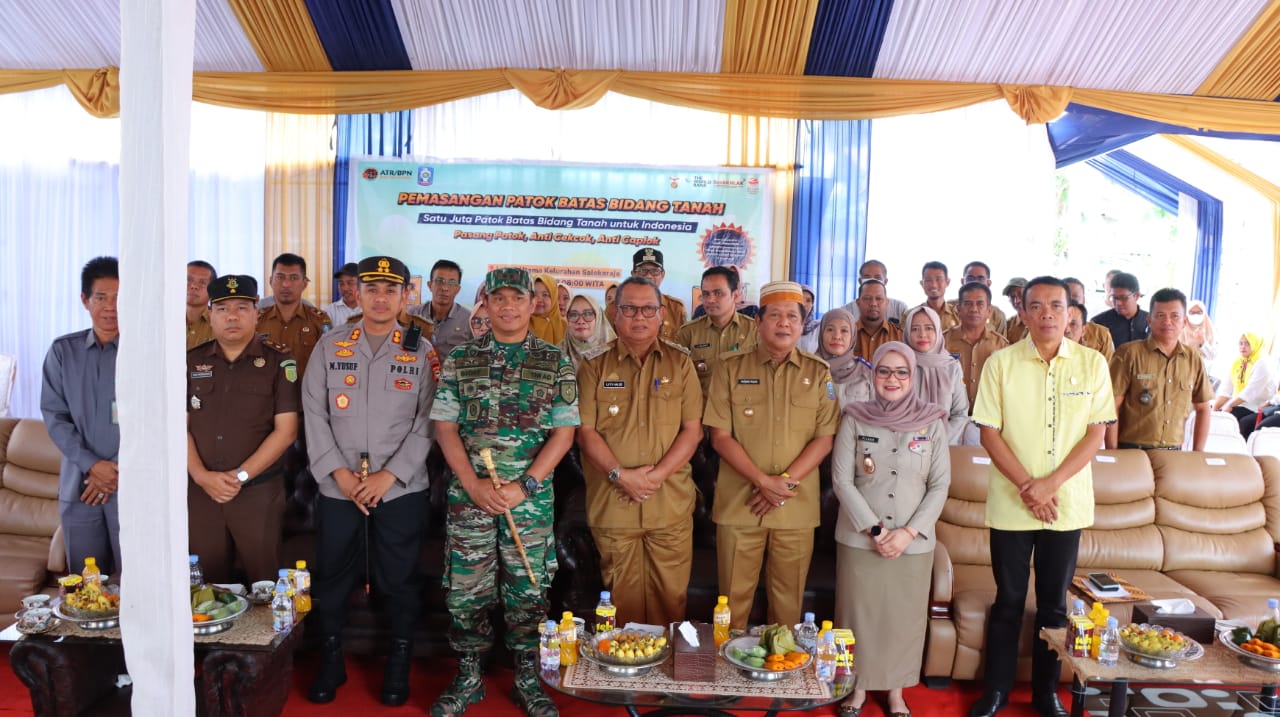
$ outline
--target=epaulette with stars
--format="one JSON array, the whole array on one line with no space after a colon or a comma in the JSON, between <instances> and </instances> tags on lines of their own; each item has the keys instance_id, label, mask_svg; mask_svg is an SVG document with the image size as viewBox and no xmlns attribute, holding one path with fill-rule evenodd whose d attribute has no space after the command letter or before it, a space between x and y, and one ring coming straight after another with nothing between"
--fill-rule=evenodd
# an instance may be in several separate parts
<instances>
[{"instance_id":1,"label":"epaulette with stars","mask_svg":"<svg viewBox=\"0 0 1280 717\"><path fill-rule=\"evenodd\" d=\"M290 350L287 346L275 341L268 336L264 335L261 338L262 345L284 354L289 354Z\"/></svg>"},{"instance_id":2,"label":"epaulette with stars","mask_svg":"<svg viewBox=\"0 0 1280 717\"><path fill-rule=\"evenodd\" d=\"M687 347L660 337L658 340L663 345L670 348L675 349L684 354L689 356L690 351Z\"/></svg>"}]
</instances>

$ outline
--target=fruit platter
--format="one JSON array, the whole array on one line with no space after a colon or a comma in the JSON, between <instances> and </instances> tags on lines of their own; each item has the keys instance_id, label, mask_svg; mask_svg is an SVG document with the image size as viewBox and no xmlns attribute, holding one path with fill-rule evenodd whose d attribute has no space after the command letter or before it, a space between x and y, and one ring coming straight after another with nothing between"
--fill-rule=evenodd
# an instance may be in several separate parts
<instances>
[{"instance_id":1,"label":"fruit platter","mask_svg":"<svg viewBox=\"0 0 1280 717\"><path fill-rule=\"evenodd\" d=\"M1255 668L1272 672L1280 672L1280 626L1273 620L1267 619L1260 624L1256 631L1246 627L1240 627L1224 630L1219 633L1219 642L1246 664Z\"/></svg>"},{"instance_id":2,"label":"fruit platter","mask_svg":"<svg viewBox=\"0 0 1280 717\"><path fill-rule=\"evenodd\" d=\"M235 620L245 613L249 607L249 601L231 591L212 585L191 586L191 602L193 630L196 635L208 635L224 631L232 627Z\"/></svg>"},{"instance_id":3,"label":"fruit platter","mask_svg":"<svg viewBox=\"0 0 1280 717\"><path fill-rule=\"evenodd\" d=\"M721 655L731 664L738 668L750 679L761 681L775 681L790 677L811 664L811 656L797 647L791 629L785 626L771 625L758 636L743 636L728 640L721 646Z\"/></svg>"},{"instance_id":4,"label":"fruit platter","mask_svg":"<svg viewBox=\"0 0 1280 717\"><path fill-rule=\"evenodd\" d=\"M1156 669L1170 669L1176 667L1179 661L1185 657L1194 641L1179 632L1157 625L1143 625L1131 623L1119 630L1121 649L1133 663Z\"/></svg>"},{"instance_id":5,"label":"fruit platter","mask_svg":"<svg viewBox=\"0 0 1280 717\"><path fill-rule=\"evenodd\" d=\"M672 649L668 640L662 633L652 633L641 630L616 630L589 636L584 639L579 650L582 656L605 671L618 676L631 677L644 675L666 660Z\"/></svg>"},{"instance_id":6,"label":"fruit platter","mask_svg":"<svg viewBox=\"0 0 1280 717\"><path fill-rule=\"evenodd\" d=\"M116 586L102 586L97 582L89 582L54 603L53 612L57 618L77 624L80 628L88 630L101 630L119 627L119 595Z\"/></svg>"}]
</instances>

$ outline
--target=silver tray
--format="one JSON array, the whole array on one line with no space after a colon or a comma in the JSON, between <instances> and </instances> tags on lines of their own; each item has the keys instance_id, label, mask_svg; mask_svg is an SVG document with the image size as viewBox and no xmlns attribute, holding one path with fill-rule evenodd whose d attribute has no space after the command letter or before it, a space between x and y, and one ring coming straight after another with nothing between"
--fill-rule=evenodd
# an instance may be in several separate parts
<instances>
[{"instance_id":1,"label":"silver tray","mask_svg":"<svg viewBox=\"0 0 1280 717\"><path fill-rule=\"evenodd\" d=\"M249 602L242 596L237 596L237 610L232 614L222 618L203 622L193 622L193 631L195 635L208 635L220 633L230 629L236 620L244 614L250 607Z\"/></svg>"},{"instance_id":2,"label":"silver tray","mask_svg":"<svg viewBox=\"0 0 1280 717\"><path fill-rule=\"evenodd\" d=\"M1152 656L1132 649L1122 643L1120 647L1130 661L1136 664L1150 668L1157 669L1169 669L1176 668L1182 655L1178 655L1167 657L1162 657Z\"/></svg>"},{"instance_id":3,"label":"silver tray","mask_svg":"<svg viewBox=\"0 0 1280 717\"><path fill-rule=\"evenodd\" d=\"M801 670L812 668L813 664L812 656L800 666L786 670L775 671L764 668L757 668L732 657L732 649L736 648L744 651L759 644L759 640L757 636L746 635L728 640L723 643L720 649L721 656L732 665L740 670L749 679L765 682L777 681L790 678Z\"/></svg>"},{"instance_id":4,"label":"silver tray","mask_svg":"<svg viewBox=\"0 0 1280 717\"><path fill-rule=\"evenodd\" d=\"M1258 669L1271 672L1280 672L1280 659L1270 658L1248 652L1236 645L1231 639L1231 629L1220 631L1217 638L1221 644L1234 654L1245 664Z\"/></svg>"},{"instance_id":5,"label":"silver tray","mask_svg":"<svg viewBox=\"0 0 1280 717\"><path fill-rule=\"evenodd\" d=\"M580 656L610 674L622 677L636 677L645 675L664 662L671 653L672 648L670 640L656 656L645 662L627 663L618 662L599 654L595 646L597 640L601 639L602 635L588 635L579 644L579 652Z\"/></svg>"},{"instance_id":6,"label":"silver tray","mask_svg":"<svg viewBox=\"0 0 1280 717\"><path fill-rule=\"evenodd\" d=\"M53 608L54 615L58 618L76 624L80 629L91 630L104 630L119 627L119 612L112 616L106 616L87 618L73 616L65 612L61 601L55 601Z\"/></svg>"}]
</instances>

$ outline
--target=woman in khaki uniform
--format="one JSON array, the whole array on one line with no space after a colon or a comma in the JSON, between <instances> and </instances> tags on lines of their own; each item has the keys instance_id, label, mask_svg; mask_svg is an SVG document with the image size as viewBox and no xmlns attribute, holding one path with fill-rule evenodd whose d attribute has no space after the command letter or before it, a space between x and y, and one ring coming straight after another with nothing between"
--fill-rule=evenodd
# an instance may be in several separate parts
<instances>
[{"instance_id":1,"label":"woman in khaki uniform","mask_svg":"<svg viewBox=\"0 0 1280 717\"><path fill-rule=\"evenodd\" d=\"M887 690L889 717L910 717L901 691L918 683L925 636L935 523L946 500L950 478L949 451L945 408L921 400L911 386L916 373L916 353L902 342L888 342L875 351L872 363L874 398L846 406L833 451L833 487L841 505L835 533L838 545L836 618L839 624L853 628L859 656L853 693L840 707L842 717L856 717L863 710L868 690Z\"/></svg>"}]
</instances>

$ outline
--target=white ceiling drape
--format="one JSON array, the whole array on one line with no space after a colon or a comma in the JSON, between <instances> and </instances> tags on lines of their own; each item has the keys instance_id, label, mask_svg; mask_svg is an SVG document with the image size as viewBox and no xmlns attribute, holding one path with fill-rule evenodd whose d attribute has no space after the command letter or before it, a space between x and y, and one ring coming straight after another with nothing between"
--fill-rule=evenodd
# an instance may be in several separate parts
<instances>
[{"instance_id":1,"label":"white ceiling drape","mask_svg":"<svg viewBox=\"0 0 1280 717\"><path fill-rule=\"evenodd\" d=\"M976 2L969 0L900 0L894 6L873 76L880 78L1042 84L1141 92L1192 93L1253 22L1268 0L1106 0L1003 0Z\"/></svg>"},{"instance_id":2,"label":"white ceiling drape","mask_svg":"<svg viewBox=\"0 0 1280 717\"><path fill-rule=\"evenodd\" d=\"M473 2L452 2L448 0L392 0L401 36L415 70L458 70L496 67L541 68L612 69L682 72L719 72L720 63L724 0L562 0L553 4L537 0L477 0Z\"/></svg>"}]
</instances>

